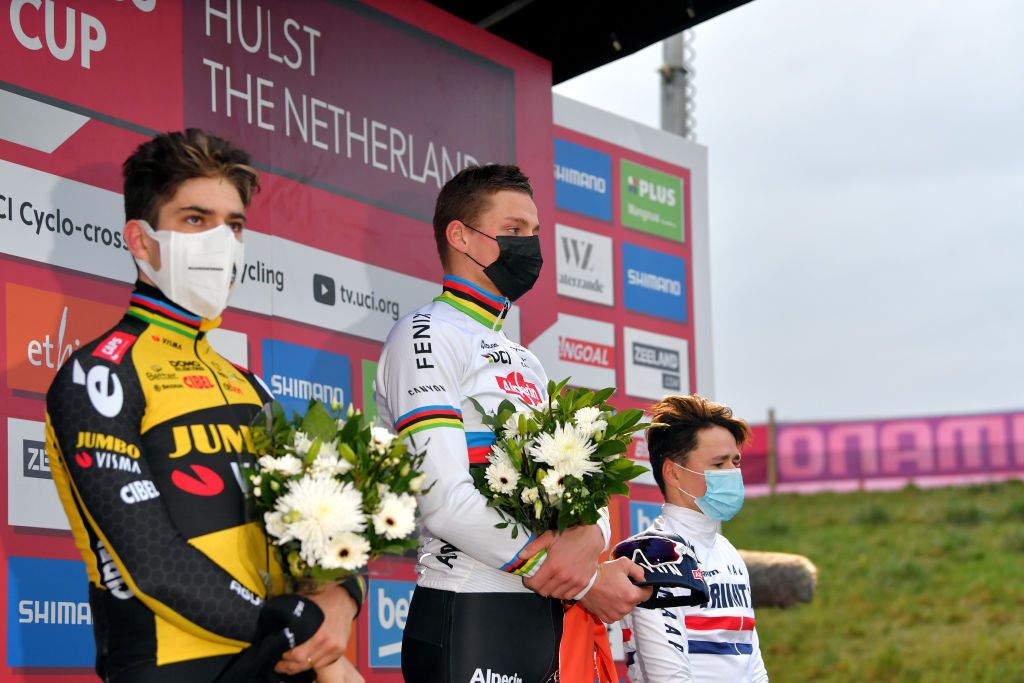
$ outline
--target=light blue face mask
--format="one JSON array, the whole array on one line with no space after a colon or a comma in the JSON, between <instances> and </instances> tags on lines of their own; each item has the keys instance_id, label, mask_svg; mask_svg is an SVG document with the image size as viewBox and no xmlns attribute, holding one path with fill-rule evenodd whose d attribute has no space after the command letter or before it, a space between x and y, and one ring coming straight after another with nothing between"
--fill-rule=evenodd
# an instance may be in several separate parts
<instances>
[{"instance_id":1,"label":"light blue face mask","mask_svg":"<svg viewBox=\"0 0 1024 683\"><path fill-rule=\"evenodd\" d=\"M706 470L702 474L672 462L672 464L682 469L705 477L707 490L704 496L698 498L681 488L675 487L681 492L693 498L699 509L709 518L719 521L727 521L734 517L742 508L744 500L744 488L741 470L738 468L722 470Z\"/></svg>"}]
</instances>

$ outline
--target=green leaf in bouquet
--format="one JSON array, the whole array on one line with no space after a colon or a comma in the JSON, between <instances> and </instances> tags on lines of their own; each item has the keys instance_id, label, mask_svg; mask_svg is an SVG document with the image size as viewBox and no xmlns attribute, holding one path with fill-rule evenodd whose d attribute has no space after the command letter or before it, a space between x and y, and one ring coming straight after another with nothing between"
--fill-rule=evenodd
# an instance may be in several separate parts
<instances>
[{"instance_id":1,"label":"green leaf in bouquet","mask_svg":"<svg viewBox=\"0 0 1024 683\"><path fill-rule=\"evenodd\" d=\"M618 440L609 440L601 444L592 455L590 459L595 460L603 459L606 457L626 452L628 450L626 445L622 442Z\"/></svg>"},{"instance_id":2,"label":"green leaf in bouquet","mask_svg":"<svg viewBox=\"0 0 1024 683\"><path fill-rule=\"evenodd\" d=\"M594 392L587 390L579 392L579 394L572 403L571 409L571 414L575 414L575 412L582 408L595 405L594 396Z\"/></svg>"},{"instance_id":3,"label":"green leaf in bouquet","mask_svg":"<svg viewBox=\"0 0 1024 683\"><path fill-rule=\"evenodd\" d=\"M470 396L466 397L474 406L480 415L482 424L486 426L491 427L493 432L497 428L495 415L488 413L478 401L474 397Z\"/></svg>"},{"instance_id":4,"label":"green leaf in bouquet","mask_svg":"<svg viewBox=\"0 0 1024 683\"><path fill-rule=\"evenodd\" d=\"M615 393L615 387L607 387L609 388L602 389L594 393L593 402L591 405L598 406L604 406L605 402Z\"/></svg>"},{"instance_id":5,"label":"green leaf in bouquet","mask_svg":"<svg viewBox=\"0 0 1024 683\"><path fill-rule=\"evenodd\" d=\"M628 496L629 492L629 487L622 482L612 481L607 484L607 490L610 495L621 495Z\"/></svg>"},{"instance_id":6,"label":"green leaf in bouquet","mask_svg":"<svg viewBox=\"0 0 1024 683\"><path fill-rule=\"evenodd\" d=\"M338 430L336 420L324 403L311 398L309 408L302 419L301 428L311 439L318 439L322 442L327 442L334 439Z\"/></svg>"},{"instance_id":7,"label":"green leaf in bouquet","mask_svg":"<svg viewBox=\"0 0 1024 683\"><path fill-rule=\"evenodd\" d=\"M342 428L337 432L339 439L343 442L351 443L355 441L363 428L363 418L362 413L355 411L347 420ZM335 428L337 426L335 421Z\"/></svg>"}]
</instances>

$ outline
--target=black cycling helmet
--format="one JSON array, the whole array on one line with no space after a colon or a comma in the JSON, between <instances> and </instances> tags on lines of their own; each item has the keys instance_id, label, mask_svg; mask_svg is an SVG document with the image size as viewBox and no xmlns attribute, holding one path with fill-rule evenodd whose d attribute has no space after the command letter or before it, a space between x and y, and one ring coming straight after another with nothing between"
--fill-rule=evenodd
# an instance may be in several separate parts
<instances>
[{"instance_id":1,"label":"black cycling helmet","mask_svg":"<svg viewBox=\"0 0 1024 683\"><path fill-rule=\"evenodd\" d=\"M666 607L702 605L709 601L709 592L698 564L693 548L680 536L662 531L650 530L628 538L616 545L612 552L613 558L627 557L644 570L646 576L642 582L634 582L640 586L654 586L651 598L637 606L650 609Z\"/></svg>"}]
</instances>

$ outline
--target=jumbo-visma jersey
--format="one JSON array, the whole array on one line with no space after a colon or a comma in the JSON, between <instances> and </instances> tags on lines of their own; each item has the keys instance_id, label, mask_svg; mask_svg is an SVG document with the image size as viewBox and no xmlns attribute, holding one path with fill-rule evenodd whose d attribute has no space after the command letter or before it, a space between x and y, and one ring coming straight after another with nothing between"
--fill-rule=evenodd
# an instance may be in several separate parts
<instances>
[{"instance_id":1,"label":"jumbo-visma jersey","mask_svg":"<svg viewBox=\"0 0 1024 683\"><path fill-rule=\"evenodd\" d=\"M444 279L442 295L398 321L388 336L379 363L375 387L380 415L391 423L412 449L428 451L423 467L430 490L418 499L423 527L418 568L418 585L456 592L527 592L520 578L536 569L530 562L519 560L518 553L533 537L512 539L509 529L494 528L501 519L475 487L470 474L470 465L484 465L494 437L470 399L475 399L487 412L494 412L502 400L509 400L519 409L540 406L547 401L547 378L535 354L507 338L501 329L509 306L508 300L491 295L466 280L449 276Z\"/></svg>"},{"instance_id":2,"label":"jumbo-visma jersey","mask_svg":"<svg viewBox=\"0 0 1024 683\"><path fill-rule=\"evenodd\" d=\"M173 305L157 289L139 283L126 314L114 328L72 355L59 371L47 395L47 447L54 479L89 576L99 672L110 672L145 663L165 664L240 651L254 634L259 610L269 588L281 592L281 573L259 524L248 517L239 466L254 457L249 426L270 397L254 376L223 359L207 343L204 332L213 325Z\"/></svg>"}]
</instances>

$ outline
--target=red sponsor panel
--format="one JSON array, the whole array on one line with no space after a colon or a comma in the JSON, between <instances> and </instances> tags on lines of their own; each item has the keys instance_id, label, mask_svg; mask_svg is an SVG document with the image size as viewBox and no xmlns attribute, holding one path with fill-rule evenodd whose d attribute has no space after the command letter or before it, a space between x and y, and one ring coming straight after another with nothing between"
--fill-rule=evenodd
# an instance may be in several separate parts
<instances>
[{"instance_id":1,"label":"red sponsor panel","mask_svg":"<svg viewBox=\"0 0 1024 683\"><path fill-rule=\"evenodd\" d=\"M44 394L58 369L78 347L91 341L116 323L124 312L122 308L62 294L11 283L5 285L6 306L7 384L11 389Z\"/></svg>"},{"instance_id":2,"label":"red sponsor panel","mask_svg":"<svg viewBox=\"0 0 1024 683\"><path fill-rule=\"evenodd\" d=\"M181 128L181 3L152 0L131 0L119 2L96 2L89 0L66 0L62 2L15 0L9 4L8 21L0 22L0 60L4 81L32 98L57 102L91 117L97 115L154 131Z\"/></svg>"},{"instance_id":3,"label":"red sponsor panel","mask_svg":"<svg viewBox=\"0 0 1024 683\"><path fill-rule=\"evenodd\" d=\"M119 365L125 354L131 347L134 343L137 337L124 332L116 331L111 334L103 341L99 345L93 352L93 356L105 359Z\"/></svg>"},{"instance_id":4,"label":"red sponsor panel","mask_svg":"<svg viewBox=\"0 0 1024 683\"><path fill-rule=\"evenodd\" d=\"M614 348L610 346L588 341L565 337L559 337L559 356L560 360L585 364L603 368L614 368Z\"/></svg>"}]
</instances>

